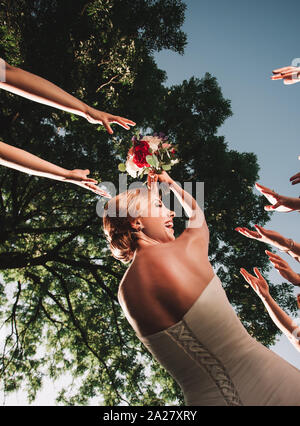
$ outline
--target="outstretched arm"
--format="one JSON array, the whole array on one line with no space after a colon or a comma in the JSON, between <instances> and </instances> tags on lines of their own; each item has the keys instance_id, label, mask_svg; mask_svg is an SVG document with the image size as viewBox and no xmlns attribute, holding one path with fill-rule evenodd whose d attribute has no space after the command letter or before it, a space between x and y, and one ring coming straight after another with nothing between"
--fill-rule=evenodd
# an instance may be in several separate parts
<instances>
[{"instance_id":1,"label":"outstretched arm","mask_svg":"<svg viewBox=\"0 0 300 426\"><path fill-rule=\"evenodd\" d=\"M29 174L72 183L76 184L92 191L100 195L104 195L102 190L96 186L97 181L87 177L89 170L82 170L78 169L74 170L68 170L55 165L23 150L9 145L2 142L0 142L0 165L2 165Z\"/></svg>"},{"instance_id":2,"label":"outstretched arm","mask_svg":"<svg viewBox=\"0 0 300 426\"><path fill-rule=\"evenodd\" d=\"M268 230L260 226L255 225L256 231L249 230L248 228L242 227L235 228L236 231L249 238L258 240L258 241L266 243L272 245L280 250L285 252L292 256L296 260L300 263L300 244L296 242L289 238L289 239L277 232L272 230Z\"/></svg>"},{"instance_id":3,"label":"outstretched arm","mask_svg":"<svg viewBox=\"0 0 300 426\"><path fill-rule=\"evenodd\" d=\"M268 188L256 183L256 188L273 204L265 206L265 210L270 211L286 212L295 211L300 211L300 198L289 197L277 194L276 192Z\"/></svg>"},{"instance_id":4,"label":"outstretched arm","mask_svg":"<svg viewBox=\"0 0 300 426\"><path fill-rule=\"evenodd\" d=\"M256 277L249 274L243 267L240 271L244 278L248 282L258 295L261 299L265 306L271 318L276 325L288 338L296 349L300 352L300 327L281 309L271 296L269 292L269 287L267 283L256 267L254 270Z\"/></svg>"},{"instance_id":5,"label":"outstretched arm","mask_svg":"<svg viewBox=\"0 0 300 426\"><path fill-rule=\"evenodd\" d=\"M113 132L109 124L116 123L128 130L132 126L136 124L134 122L125 118L109 114L90 107L73 96L69 94L54 84L45 79L16 67L11 66L1 59L4 77L0 83L1 88L34 101L67 111L83 117L93 124L102 124L111 135Z\"/></svg>"},{"instance_id":6,"label":"outstretched arm","mask_svg":"<svg viewBox=\"0 0 300 426\"><path fill-rule=\"evenodd\" d=\"M268 256L271 262L281 275L282 277L286 279L294 285L296 286L300 286L300 275L294 271L292 269L286 261L276 254L267 250L265 251Z\"/></svg>"},{"instance_id":7,"label":"outstretched arm","mask_svg":"<svg viewBox=\"0 0 300 426\"><path fill-rule=\"evenodd\" d=\"M170 188L182 206L187 216L189 217L188 228L199 228L206 223L204 214L202 210L195 199L169 176L167 172L163 171L162 173L158 174L148 173L148 185L151 185L151 178L154 177L154 181L159 181L159 182L168 184Z\"/></svg>"}]
</instances>

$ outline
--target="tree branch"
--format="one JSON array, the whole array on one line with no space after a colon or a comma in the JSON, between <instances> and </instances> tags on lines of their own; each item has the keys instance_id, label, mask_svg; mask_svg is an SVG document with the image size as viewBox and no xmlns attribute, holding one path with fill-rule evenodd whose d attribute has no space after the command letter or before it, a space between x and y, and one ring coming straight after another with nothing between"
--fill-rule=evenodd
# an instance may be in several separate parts
<instances>
[{"instance_id":1,"label":"tree branch","mask_svg":"<svg viewBox=\"0 0 300 426\"><path fill-rule=\"evenodd\" d=\"M67 284L63 278L53 269L49 267L47 268L53 275L59 279L66 297L67 302L69 310L71 320L74 326L79 332L81 336L83 342L88 349L100 362L103 365L115 391L119 398L128 404L130 403L121 396L114 382L114 378L111 373L110 369L102 358L91 346L88 341L88 334L86 330L81 327L80 323L77 319L74 312L68 291Z\"/></svg>"}]
</instances>

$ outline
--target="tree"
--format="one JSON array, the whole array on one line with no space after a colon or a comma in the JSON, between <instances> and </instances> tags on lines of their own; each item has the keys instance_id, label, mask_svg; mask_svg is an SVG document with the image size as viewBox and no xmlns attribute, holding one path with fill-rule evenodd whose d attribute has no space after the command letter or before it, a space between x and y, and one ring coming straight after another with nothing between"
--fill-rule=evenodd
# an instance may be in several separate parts
<instances>
[{"instance_id":1,"label":"tree","mask_svg":"<svg viewBox=\"0 0 300 426\"><path fill-rule=\"evenodd\" d=\"M206 215L212 231L211 256L230 298L250 332L266 344L273 343L277 331L260 307L253 293L243 287L238 279L238 268L257 266L266 269L261 247L234 234L232 223L265 223L269 217L263 210L261 201L251 190L258 173L256 156L228 150L224 138L216 135L217 129L231 113L229 101L224 99L215 79L209 75L170 88L164 87L165 73L156 66L152 53L165 47L182 54L186 40L181 28L185 6L180 0L97 0L87 1L13 0L1 2L0 23L0 55L9 62L47 78L92 106L133 118L141 127L164 131L179 143L181 161L174 169L174 176L178 181L205 180ZM6 393L27 385L29 401L34 399L45 375L55 378L66 372L79 379L82 385L70 392L63 388L58 396L58 402L71 405L86 404L91 397L103 397L106 405L164 405L171 401L183 402L181 393L176 383L151 357L137 338L121 312L116 296L118 284L126 268L110 256L96 211L97 198L84 190L0 168L0 267L3 283L0 295L2 321L9 330L3 346L1 361L1 373ZM130 136L118 128L118 136L113 139L100 127L93 126L79 118L26 100L3 91L0 100L1 139L67 168L81 167L96 171L95 178L118 183L118 156L128 150ZM288 287L286 293L276 294L281 306L291 306ZM4 287L15 289L11 302L7 300ZM147 374L146 364L150 365L151 375ZM182 220L175 231L182 230ZM41 346L47 350L41 353Z\"/></svg>"}]
</instances>

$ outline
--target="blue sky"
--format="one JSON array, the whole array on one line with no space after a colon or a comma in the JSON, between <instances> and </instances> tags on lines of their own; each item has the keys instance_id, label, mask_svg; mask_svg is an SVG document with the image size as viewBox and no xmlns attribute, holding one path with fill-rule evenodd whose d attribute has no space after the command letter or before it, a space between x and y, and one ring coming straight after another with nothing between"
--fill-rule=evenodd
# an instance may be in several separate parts
<instances>
[{"instance_id":1,"label":"blue sky","mask_svg":"<svg viewBox=\"0 0 300 426\"><path fill-rule=\"evenodd\" d=\"M289 182L289 178L300 170L300 162L297 157L300 153L300 122L299 118L300 84L285 87L282 82L270 80L272 69L291 64L292 60L300 56L299 40L299 31L300 1L292 0L285 4L276 0L209 0L187 0L186 20L183 28L189 38L184 56L165 51L155 55L159 67L168 73L167 85L178 84L192 76L201 77L208 71L217 78L225 97L231 100L233 114L220 129L219 133L225 136L230 148L243 152L255 152L261 169L259 182L283 194L298 197L300 193L300 184L293 187ZM274 213L267 227L275 230L300 242L300 213ZM300 369L300 353L294 349L284 335L272 350ZM52 405L60 385L47 380L44 388L33 405ZM24 393L19 392L6 398L6 404L18 405L27 404ZM269 275L270 280L279 285L283 280L276 271ZM287 255L282 255L296 271L300 273L300 266ZM248 226L236 222L235 226ZM62 379L70 382L70 377ZM258 297L256 303L261 303Z\"/></svg>"},{"instance_id":2,"label":"blue sky","mask_svg":"<svg viewBox=\"0 0 300 426\"><path fill-rule=\"evenodd\" d=\"M288 87L280 81L272 81L270 77L274 68L290 65L298 56L300 65L299 31L300 1L292 0L286 5L276 0L210 0L210 2L199 0L186 0L187 7L185 24L183 28L188 37L188 43L183 56L167 51L163 51L155 55L158 66L166 71L168 76L167 85L179 84L185 79L195 76L201 78L207 71L215 76L221 86L224 97L231 100L233 114L219 130L219 134L224 135L230 149L234 149L243 152L254 152L257 156L260 167L260 183L273 189L282 194L298 197L300 193L300 184L292 186L289 181L290 177L300 171L300 162L297 157L300 153L300 106L300 83ZM300 213L274 213L266 228L275 230L300 242ZM295 350L284 335L273 350L300 369L300 353ZM287 261L296 272L300 272L300 265L287 255L279 253ZM269 280L279 285L283 280L275 269L269 276ZM236 223L236 226L247 226L248 224ZM256 303L261 303L258 297Z\"/></svg>"}]
</instances>

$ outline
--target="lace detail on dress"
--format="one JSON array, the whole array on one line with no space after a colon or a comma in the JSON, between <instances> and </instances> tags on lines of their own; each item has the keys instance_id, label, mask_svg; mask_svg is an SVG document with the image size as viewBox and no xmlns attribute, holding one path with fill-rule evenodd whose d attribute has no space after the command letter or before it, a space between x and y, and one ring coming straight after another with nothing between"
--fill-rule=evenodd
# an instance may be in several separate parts
<instances>
[{"instance_id":1,"label":"lace detail on dress","mask_svg":"<svg viewBox=\"0 0 300 426\"><path fill-rule=\"evenodd\" d=\"M230 406L239 406L243 405L241 401L238 393L225 368L221 362L215 356L211 354L205 346L199 342L187 325L183 319L181 322L169 328L166 332L191 358L207 372L218 388L227 404Z\"/></svg>"}]
</instances>

